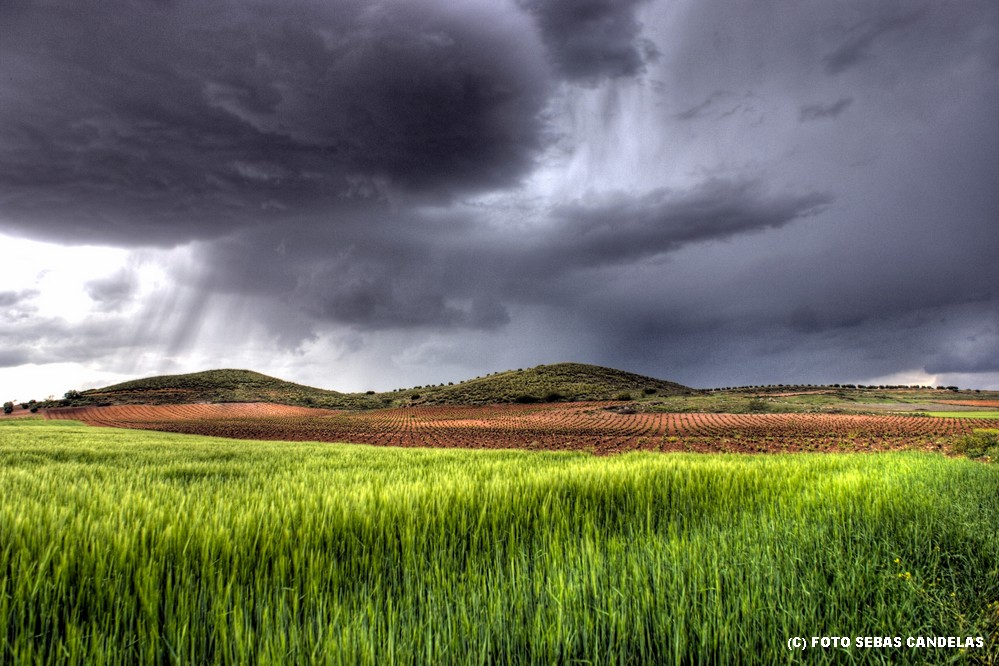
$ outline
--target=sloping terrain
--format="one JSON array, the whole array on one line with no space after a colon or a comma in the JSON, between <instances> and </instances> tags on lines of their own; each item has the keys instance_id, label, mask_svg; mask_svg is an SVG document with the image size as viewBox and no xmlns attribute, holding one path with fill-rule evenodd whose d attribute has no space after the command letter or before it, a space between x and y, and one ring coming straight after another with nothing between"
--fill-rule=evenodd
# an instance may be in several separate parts
<instances>
[{"instance_id":1,"label":"sloping terrain","mask_svg":"<svg viewBox=\"0 0 999 666\"><path fill-rule=\"evenodd\" d=\"M576 363L560 363L497 373L451 385L411 389L401 393L412 401L422 404L456 404L475 405L518 402L522 403L607 400L631 400L650 395L664 396L694 394L693 389L676 383L605 367Z\"/></svg>"},{"instance_id":2,"label":"sloping terrain","mask_svg":"<svg viewBox=\"0 0 999 666\"><path fill-rule=\"evenodd\" d=\"M343 393L300 385L246 370L214 370L190 374L158 376L126 382L103 388L68 394L62 406L244 402L263 402L312 407L347 409L364 409L421 404L434 405L463 404L468 405L603 400L629 400L652 396L667 396L693 394L694 390L675 383L604 367L574 363L560 363L498 373L450 385L422 386L381 393Z\"/></svg>"},{"instance_id":3,"label":"sloping terrain","mask_svg":"<svg viewBox=\"0 0 999 666\"><path fill-rule=\"evenodd\" d=\"M81 392L71 391L64 400L37 404L40 408L79 406L153 404L235 403L257 402L330 409L368 409L421 406L519 404L603 401L620 401L619 409L640 411L740 413L767 412L899 412L936 411L948 404L951 410L988 409L999 402L999 393L990 391L935 389L931 387L767 386L696 390L677 383L610 368L578 363L561 363L495 373L455 383L420 386L384 392L345 393L300 385L247 370L215 370L189 374L152 377Z\"/></svg>"},{"instance_id":4,"label":"sloping terrain","mask_svg":"<svg viewBox=\"0 0 999 666\"><path fill-rule=\"evenodd\" d=\"M341 408L372 406L370 396L353 395L296 384L248 370L232 369L220 369L188 374L157 376L122 383L103 388L84 391L69 397L72 405L172 404L265 402L292 405Z\"/></svg>"}]
</instances>

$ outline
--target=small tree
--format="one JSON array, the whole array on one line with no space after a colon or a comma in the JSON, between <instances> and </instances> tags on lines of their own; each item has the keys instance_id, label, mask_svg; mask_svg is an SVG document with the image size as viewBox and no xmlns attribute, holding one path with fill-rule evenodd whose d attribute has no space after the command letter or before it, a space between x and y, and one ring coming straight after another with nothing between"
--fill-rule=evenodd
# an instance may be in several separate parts
<instances>
[{"instance_id":1,"label":"small tree","mask_svg":"<svg viewBox=\"0 0 999 666\"><path fill-rule=\"evenodd\" d=\"M10 414L13 412L14 408L12 401L8 401L3 404L3 408L4 414Z\"/></svg>"}]
</instances>

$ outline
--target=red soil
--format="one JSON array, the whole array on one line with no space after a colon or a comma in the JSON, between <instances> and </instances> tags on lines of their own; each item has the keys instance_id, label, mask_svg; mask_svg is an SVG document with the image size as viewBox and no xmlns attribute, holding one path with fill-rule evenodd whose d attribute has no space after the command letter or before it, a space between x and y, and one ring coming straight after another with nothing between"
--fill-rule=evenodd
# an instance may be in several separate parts
<instances>
[{"instance_id":1,"label":"red soil","mask_svg":"<svg viewBox=\"0 0 999 666\"><path fill-rule=\"evenodd\" d=\"M22 418L31 417L37 417L38 414L29 412L31 410L22 409L20 405L15 405L13 412L9 414L6 414L0 411L0 419Z\"/></svg>"},{"instance_id":2,"label":"red soil","mask_svg":"<svg viewBox=\"0 0 999 666\"><path fill-rule=\"evenodd\" d=\"M602 409L610 403L571 403L548 405L442 406L401 408L357 412L347 412L265 404L221 404L95 407L48 410L46 418L76 419L95 425L252 439L367 443L377 445L476 448L520 448L544 450L588 450L600 453L617 453L631 450L764 452L914 449L943 450L952 436L971 432L974 428L995 427L996 420L943 418L894 415L802 414L622 414Z\"/></svg>"},{"instance_id":3,"label":"red soil","mask_svg":"<svg viewBox=\"0 0 999 666\"><path fill-rule=\"evenodd\" d=\"M980 407L984 409L992 409L999 408L999 401L991 400L935 400L934 402L943 404Z\"/></svg>"}]
</instances>

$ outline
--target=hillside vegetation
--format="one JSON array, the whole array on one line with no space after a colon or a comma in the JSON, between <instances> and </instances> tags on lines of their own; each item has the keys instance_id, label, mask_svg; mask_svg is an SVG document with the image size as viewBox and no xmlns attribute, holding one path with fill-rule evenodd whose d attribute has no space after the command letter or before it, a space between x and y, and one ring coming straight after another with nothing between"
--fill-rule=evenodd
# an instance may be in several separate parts
<instances>
[{"instance_id":1,"label":"hillside vegetation","mask_svg":"<svg viewBox=\"0 0 999 666\"><path fill-rule=\"evenodd\" d=\"M465 381L455 385L420 387L390 394L424 404L460 404L473 405L516 402L548 402L602 400L631 400L650 395L670 396L692 394L695 390L676 383L609 368L579 363L561 363L495 373L487 376Z\"/></svg>"},{"instance_id":2,"label":"hillside vegetation","mask_svg":"<svg viewBox=\"0 0 999 666\"><path fill-rule=\"evenodd\" d=\"M234 402L266 402L323 407L348 407L357 404L359 398L335 391L320 389L289 382L248 370L232 369L220 369L188 374L159 376L130 381L103 388L85 391L67 396L72 404L168 404Z\"/></svg>"},{"instance_id":3,"label":"hillside vegetation","mask_svg":"<svg viewBox=\"0 0 999 666\"><path fill-rule=\"evenodd\" d=\"M669 396L693 394L694 390L676 383L609 368L576 363L561 363L502 372L450 385L420 386L387 392L344 393L296 384L247 370L225 369L178 375L158 376L126 382L103 388L69 393L62 405L171 404L226 402L267 402L328 408L361 409L417 404L462 404L467 405L596 400L629 400L652 396Z\"/></svg>"},{"instance_id":4,"label":"hillside vegetation","mask_svg":"<svg viewBox=\"0 0 999 666\"><path fill-rule=\"evenodd\" d=\"M494 373L460 382L402 388L386 392L345 393L297 384L247 370L224 369L187 374L150 377L83 392L71 391L61 401L38 403L38 407L144 404L180 404L234 402L261 402L335 409L367 409L424 405L476 405L522 403L545 403L608 400L625 401L618 408L643 412L688 412L741 413L767 412L934 413L941 411L987 411L999 408L999 392L939 387L886 387L843 385L817 386L761 386L698 390L672 382L610 368L578 363L560 363Z\"/></svg>"}]
</instances>

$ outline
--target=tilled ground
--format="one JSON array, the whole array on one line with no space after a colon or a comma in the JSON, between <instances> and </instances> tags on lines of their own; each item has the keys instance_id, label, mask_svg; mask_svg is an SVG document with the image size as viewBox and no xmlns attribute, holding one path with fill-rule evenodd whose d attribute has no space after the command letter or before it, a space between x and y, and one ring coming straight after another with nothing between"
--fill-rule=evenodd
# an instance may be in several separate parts
<instances>
[{"instance_id":1,"label":"tilled ground","mask_svg":"<svg viewBox=\"0 0 999 666\"><path fill-rule=\"evenodd\" d=\"M619 413L605 408L615 404L594 402L538 405L505 405L470 407L441 406L400 408L355 412L343 412L258 403L67 408L46 411L45 418L78 420L95 425L250 439L343 442L409 447L484 448L521 448L543 450L585 450L605 454L634 450L724 452L874 451L903 449L946 450L951 439L974 429L999 426L998 420L943 418L896 415L810 414L773 414Z\"/></svg>"}]
</instances>

